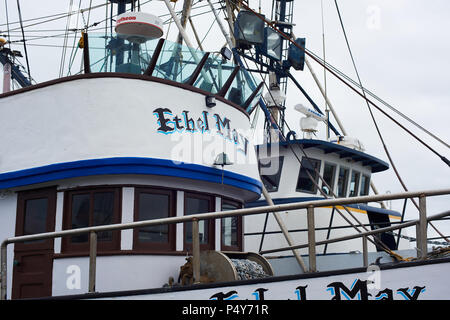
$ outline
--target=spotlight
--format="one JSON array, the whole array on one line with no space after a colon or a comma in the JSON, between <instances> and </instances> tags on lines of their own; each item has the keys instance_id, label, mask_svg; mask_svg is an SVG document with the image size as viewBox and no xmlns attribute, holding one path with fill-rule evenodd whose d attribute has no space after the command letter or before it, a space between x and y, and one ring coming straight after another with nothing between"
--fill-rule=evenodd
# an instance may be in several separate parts
<instances>
[{"instance_id":1,"label":"spotlight","mask_svg":"<svg viewBox=\"0 0 450 320\"><path fill-rule=\"evenodd\" d=\"M231 60L232 56L232 54L231 50L226 47L223 47L220 52L223 58L223 59L230 60Z\"/></svg>"}]
</instances>

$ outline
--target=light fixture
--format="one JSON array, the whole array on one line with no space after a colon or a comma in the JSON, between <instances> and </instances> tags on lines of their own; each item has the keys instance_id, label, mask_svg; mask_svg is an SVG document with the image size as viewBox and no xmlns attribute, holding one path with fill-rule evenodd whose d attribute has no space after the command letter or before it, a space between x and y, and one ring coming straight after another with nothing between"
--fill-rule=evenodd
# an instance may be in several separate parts
<instances>
[{"instance_id":1,"label":"light fixture","mask_svg":"<svg viewBox=\"0 0 450 320\"><path fill-rule=\"evenodd\" d=\"M205 101L206 105L208 108L212 108L212 107L216 106L216 101L215 96L209 95L205 97Z\"/></svg>"},{"instance_id":2,"label":"light fixture","mask_svg":"<svg viewBox=\"0 0 450 320\"><path fill-rule=\"evenodd\" d=\"M250 49L251 45L258 44L262 44L264 40L264 21L249 11L241 10L236 19L234 26L234 34L237 44L237 46L243 49Z\"/></svg>"},{"instance_id":3,"label":"light fixture","mask_svg":"<svg viewBox=\"0 0 450 320\"><path fill-rule=\"evenodd\" d=\"M296 70L303 70L304 66L305 58L305 51L299 48L293 44L291 43L288 50L288 61L292 67ZM305 50L305 38L298 38L294 41Z\"/></svg>"},{"instance_id":4,"label":"light fixture","mask_svg":"<svg viewBox=\"0 0 450 320\"><path fill-rule=\"evenodd\" d=\"M227 154L223 152L219 154L216 157L215 162L214 160L214 165L221 165L222 167L226 165L231 165L233 164L230 160Z\"/></svg>"},{"instance_id":5,"label":"light fixture","mask_svg":"<svg viewBox=\"0 0 450 320\"><path fill-rule=\"evenodd\" d=\"M221 56L222 54L223 59L227 60L231 60L232 56L232 53L230 49L226 47L223 47L220 51Z\"/></svg>"}]
</instances>

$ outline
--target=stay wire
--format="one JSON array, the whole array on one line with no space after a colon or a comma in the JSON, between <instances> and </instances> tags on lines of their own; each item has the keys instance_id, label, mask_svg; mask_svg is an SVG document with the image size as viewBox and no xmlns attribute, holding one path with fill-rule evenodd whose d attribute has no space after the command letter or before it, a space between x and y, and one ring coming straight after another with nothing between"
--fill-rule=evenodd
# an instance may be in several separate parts
<instances>
[{"instance_id":1,"label":"stay wire","mask_svg":"<svg viewBox=\"0 0 450 320\"><path fill-rule=\"evenodd\" d=\"M19 0L17 0L17 5L19 17L20 25L21 30L23 39L23 44L25 53L28 75L29 78L30 84L32 80L30 70L28 53L26 44L25 39L24 29L22 21L22 17Z\"/></svg>"},{"instance_id":2,"label":"stay wire","mask_svg":"<svg viewBox=\"0 0 450 320\"><path fill-rule=\"evenodd\" d=\"M364 96L357 90L338 75L313 55L307 50L303 47L291 39L292 38L277 28L274 23L269 21L264 17L259 14L245 4L241 3L243 8L251 12L268 25L275 31L298 48L303 51L315 61L323 67L327 68L330 73L360 96L364 98ZM376 104L372 101L366 98L371 105L372 105L384 115L408 133L423 145L435 154L444 162L450 167L450 162L447 158L443 156L405 127L391 116L383 110Z\"/></svg>"},{"instance_id":3,"label":"stay wire","mask_svg":"<svg viewBox=\"0 0 450 320\"><path fill-rule=\"evenodd\" d=\"M364 90L362 90L368 109L377 132L386 154L393 169L400 183L405 191L407 192L409 191L404 182L398 171L382 135L367 98L366 94ZM352 62L360 87L363 88L362 82L355 62L349 42L342 18L337 1L338 0L334 0L339 19L340 23L345 39L346 43ZM417 209L420 210L419 206L412 197L411 200ZM440 232L433 226L436 232L437 232L443 237L445 236ZM448 239L445 240L448 241Z\"/></svg>"},{"instance_id":4,"label":"stay wire","mask_svg":"<svg viewBox=\"0 0 450 320\"><path fill-rule=\"evenodd\" d=\"M358 232L361 233L358 227L362 227L365 231L369 231L350 211L346 206L343 206L344 210L354 219L359 226L357 226L350 221L337 207L334 207L344 220ZM316 175L321 181L323 185L327 186L330 191L332 197L337 198L337 197L333 190L329 185L323 178L306 153L302 145L298 144L304 156L314 170ZM375 245L378 244L385 251L399 260L405 260L404 258L395 253L390 250L388 246L381 241L381 240L374 236L373 240L369 238L367 239ZM282 132L278 130L280 135L284 141L286 141L288 146L295 157L301 166L301 161L299 157L295 151ZM316 181L308 171L306 171L308 177L319 191L321 195L327 198L327 196L323 190L321 189ZM267 223L268 213L265 220L263 234L260 245L260 250L261 252L262 245L263 239L264 241L265 230ZM274 101L274 99L267 83L263 82L268 92ZM289 131L292 131L284 118L283 123L287 127ZM245 57L243 57L246 65L247 69L249 69L249 67ZM274 117L271 111L268 110L272 118ZM260 77L264 80L261 73L259 72ZM253 53L249 53L253 56Z\"/></svg>"}]
</instances>

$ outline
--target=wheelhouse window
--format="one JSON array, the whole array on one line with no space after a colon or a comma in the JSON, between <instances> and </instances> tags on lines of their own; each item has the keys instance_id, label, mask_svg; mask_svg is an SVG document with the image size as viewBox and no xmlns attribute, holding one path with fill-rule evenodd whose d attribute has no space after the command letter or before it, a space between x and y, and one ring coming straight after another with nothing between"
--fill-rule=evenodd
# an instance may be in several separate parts
<instances>
[{"instance_id":1,"label":"wheelhouse window","mask_svg":"<svg viewBox=\"0 0 450 320\"><path fill-rule=\"evenodd\" d=\"M228 251L242 251L242 217L227 217L221 219L221 250ZM222 200L222 211L225 211L239 209L243 206L238 203L226 200Z\"/></svg>"},{"instance_id":2,"label":"wheelhouse window","mask_svg":"<svg viewBox=\"0 0 450 320\"><path fill-rule=\"evenodd\" d=\"M66 202L64 217L64 229L75 229L87 227L120 223L120 218L121 188L98 188L100 189L70 191L66 193ZM98 247L99 250L120 250L120 231L104 231L97 233ZM62 247L62 251L88 251L88 245L89 233L63 238Z\"/></svg>"},{"instance_id":3,"label":"wheelhouse window","mask_svg":"<svg viewBox=\"0 0 450 320\"><path fill-rule=\"evenodd\" d=\"M259 162L259 170L262 181L268 192L274 192L278 191L279 184L283 165L284 157L275 157L273 158L261 159Z\"/></svg>"},{"instance_id":4,"label":"wheelhouse window","mask_svg":"<svg viewBox=\"0 0 450 320\"><path fill-rule=\"evenodd\" d=\"M368 195L369 193L370 181L370 177L366 175L362 175L361 181L361 185L360 194L362 196Z\"/></svg>"},{"instance_id":5,"label":"wheelhouse window","mask_svg":"<svg viewBox=\"0 0 450 320\"><path fill-rule=\"evenodd\" d=\"M340 197L345 197L347 192L347 187L349 175L349 169L342 167L341 166L339 170L338 181L338 192L337 196Z\"/></svg>"},{"instance_id":6,"label":"wheelhouse window","mask_svg":"<svg viewBox=\"0 0 450 320\"><path fill-rule=\"evenodd\" d=\"M316 193L317 189L316 187L318 179L318 174L320 170L320 166L321 164L320 160L313 159L309 158L302 158L300 171L297 183L296 190L302 192L312 193Z\"/></svg>"},{"instance_id":7,"label":"wheelhouse window","mask_svg":"<svg viewBox=\"0 0 450 320\"><path fill-rule=\"evenodd\" d=\"M185 215L190 215L194 214L205 213L214 211L214 198L210 196L196 194L190 193L185 193ZM210 250L214 249L214 220L199 220L199 226L200 248L204 250ZM192 222L185 223L184 232L185 233L184 244L185 250L192 250Z\"/></svg>"},{"instance_id":8,"label":"wheelhouse window","mask_svg":"<svg viewBox=\"0 0 450 320\"><path fill-rule=\"evenodd\" d=\"M332 190L334 185L336 172L336 165L329 163L325 163L324 166L323 179L326 184L322 182L322 191L327 195L332 195ZM326 183L327 184L329 185L327 187Z\"/></svg>"},{"instance_id":9,"label":"wheelhouse window","mask_svg":"<svg viewBox=\"0 0 450 320\"><path fill-rule=\"evenodd\" d=\"M134 221L140 221L167 218L175 215L175 196L174 191L168 190L162 190L150 188L135 188L135 195ZM170 251L175 250L175 236L176 228L175 224L166 224L136 229L134 231L133 247L138 250L145 249L160 251Z\"/></svg>"},{"instance_id":10,"label":"wheelhouse window","mask_svg":"<svg viewBox=\"0 0 450 320\"><path fill-rule=\"evenodd\" d=\"M358 195L359 182L360 178L360 172L353 170L352 170L350 182L349 196L352 197L354 197Z\"/></svg>"}]
</instances>

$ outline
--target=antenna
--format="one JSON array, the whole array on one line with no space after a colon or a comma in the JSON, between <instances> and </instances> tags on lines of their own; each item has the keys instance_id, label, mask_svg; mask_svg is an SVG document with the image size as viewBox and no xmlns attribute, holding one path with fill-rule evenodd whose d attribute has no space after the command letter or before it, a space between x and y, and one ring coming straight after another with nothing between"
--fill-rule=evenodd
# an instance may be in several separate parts
<instances>
[{"instance_id":1,"label":"antenna","mask_svg":"<svg viewBox=\"0 0 450 320\"><path fill-rule=\"evenodd\" d=\"M312 109L308 108L301 104L298 104L293 108L297 111L304 114L306 117L301 118L300 121L300 126L302 131L306 134L306 138L308 139L312 139L312 134L316 132L317 132L317 126L319 121L324 121L322 122L327 123L327 117L319 113Z\"/></svg>"}]
</instances>

